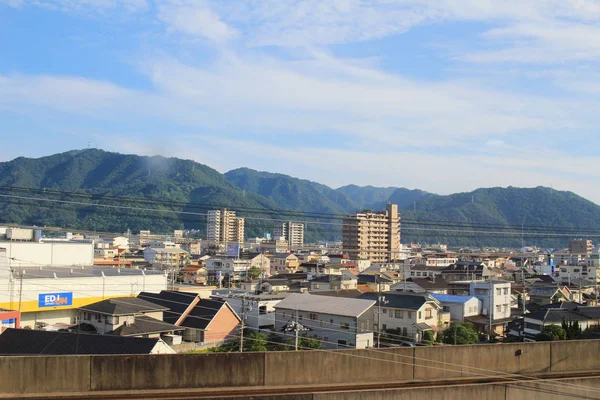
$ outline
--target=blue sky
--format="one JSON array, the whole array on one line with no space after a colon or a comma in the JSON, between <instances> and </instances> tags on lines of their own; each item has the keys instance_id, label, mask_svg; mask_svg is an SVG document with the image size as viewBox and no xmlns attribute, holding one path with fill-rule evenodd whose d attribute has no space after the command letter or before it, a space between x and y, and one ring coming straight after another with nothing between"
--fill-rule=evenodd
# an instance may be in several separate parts
<instances>
[{"instance_id":1,"label":"blue sky","mask_svg":"<svg viewBox=\"0 0 600 400\"><path fill-rule=\"evenodd\" d=\"M0 0L0 113L2 140L0 161L22 156L37 157L88 146L126 153L155 154L193 159L223 171L243 166L315 180L335 187L347 184L410 187L443 194L494 186L546 186L573 191L600 204L599 174L600 16L600 1L572 0L385 0L377 1L249 0L245 1L173 0Z\"/></svg>"}]
</instances>

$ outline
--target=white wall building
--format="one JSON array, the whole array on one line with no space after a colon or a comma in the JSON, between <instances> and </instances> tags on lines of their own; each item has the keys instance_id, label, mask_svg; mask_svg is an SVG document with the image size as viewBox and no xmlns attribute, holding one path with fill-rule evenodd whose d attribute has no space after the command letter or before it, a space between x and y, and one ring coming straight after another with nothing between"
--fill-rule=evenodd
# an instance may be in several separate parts
<instances>
[{"instance_id":1,"label":"white wall building","mask_svg":"<svg viewBox=\"0 0 600 400\"><path fill-rule=\"evenodd\" d=\"M0 291L0 308L16 310L21 311L21 327L28 326L34 327L36 323L41 322L48 324L62 323L67 324L75 323L76 308L105 299L119 297L133 297L143 291L158 292L167 288L167 277L163 272L132 269L82 267L78 268L51 268L47 267L31 268L13 268L13 272L0 269L0 287L6 288Z\"/></svg>"},{"instance_id":2,"label":"white wall building","mask_svg":"<svg viewBox=\"0 0 600 400\"><path fill-rule=\"evenodd\" d=\"M476 297L482 301L482 315L492 315L492 321L510 318L511 314L511 282L508 281L492 280L490 281L475 281L470 283L470 295Z\"/></svg>"},{"instance_id":3,"label":"white wall building","mask_svg":"<svg viewBox=\"0 0 600 400\"><path fill-rule=\"evenodd\" d=\"M88 266L93 264L94 258L94 243L52 242L47 243L39 242L1 241L0 244L0 268L6 268L26 266L57 266L61 267L82 266Z\"/></svg>"}]
</instances>

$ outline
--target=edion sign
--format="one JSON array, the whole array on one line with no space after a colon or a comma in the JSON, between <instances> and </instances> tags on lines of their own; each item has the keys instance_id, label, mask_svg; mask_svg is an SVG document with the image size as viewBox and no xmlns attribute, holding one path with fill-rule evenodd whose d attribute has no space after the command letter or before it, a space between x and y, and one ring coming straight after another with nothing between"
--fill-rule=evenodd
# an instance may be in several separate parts
<instances>
[{"instance_id":1,"label":"edion sign","mask_svg":"<svg viewBox=\"0 0 600 400\"><path fill-rule=\"evenodd\" d=\"M65 292L61 293L57 293L39 294L38 299L38 306L41 307L71 306L73 298L72 292Z\"/></svg>"}]
</instances>

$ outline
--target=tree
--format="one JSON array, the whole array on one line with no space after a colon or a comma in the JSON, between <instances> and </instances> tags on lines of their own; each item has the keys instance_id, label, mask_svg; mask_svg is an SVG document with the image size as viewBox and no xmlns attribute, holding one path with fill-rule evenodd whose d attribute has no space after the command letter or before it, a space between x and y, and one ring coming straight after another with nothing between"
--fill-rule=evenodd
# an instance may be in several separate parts
<instances>
[{"instance_id":1,"label":"tree","mask_svg":"<svg viewBox=\"0 0 600 400\"><path fill-rule=\"evenodd\" d=\"M542 330L540 334L536 335L536 341L547 341L562 340L566 340L567 336L565 329L563 327L556 325L546 325Z\"/></svg>"},{"instance_id":2,"label":"tree","mask_svg":"<svg viewBox=\"0 0 600 400\"><path fill-rule=\"evenodd\" d=\"M248 269L247 274L248 275L250 279L255 279L259 277L261 273L261 271L258 267L254 266L253 266Z\"/></svg>"},{"instance_id":3,"label":"tree","mask_svg":"<svg viewBox=\"0 0 600 400\"><path fill-rule=\"evenodd\" d=\"M424 331L422 340L425 344L430 345L432 345L434 341L434 336L432 332L433 331Z\"/></svg>"},{"instance_id":4,"label":"tree","mask_svg":"<svg viewBox=\"0 0 600 400\"><path fill-rule=\"evenodd\" d=\"M468 323L454 323L447 329L443 333L442 342L446 344L473 344L478 343L478 336L472 324Z\"/></svg>"},{"instance_id":5,"label":"tree","mask_svg":"<svg viewBox=\"0 0 600 400\"><path fill-rule=\"evenodd\" d=\"M566 339L568 340L577 339L581 337L582 335L582 330L578 321L569 321L563 320L561 327L563 328L566 334Z\"/></svg>"},{"instance_id":6,"label":"tree","mask_svg":"<svg viewBox=\"0 0 600 400\"><path fill-rule=\"evenodd\" d=\"M299 345L298 343L299 350L318 350L323 349L323 346L321 342L317 339L313 337L309 337L308 335L302 335L299 339Z\"/></svg>"},{"instance_id":7,"label":"tree","mask_svg":"<svg viewBox=\"0 0 600 400\"><path fill-rule=\"evenodd\" d=\"M256 333L251 333L245 338L244 343L244 351L255 352L262 352L267 351L267 337L264 333L258 332L254 332Z\"/></svg>"}]
</instances>

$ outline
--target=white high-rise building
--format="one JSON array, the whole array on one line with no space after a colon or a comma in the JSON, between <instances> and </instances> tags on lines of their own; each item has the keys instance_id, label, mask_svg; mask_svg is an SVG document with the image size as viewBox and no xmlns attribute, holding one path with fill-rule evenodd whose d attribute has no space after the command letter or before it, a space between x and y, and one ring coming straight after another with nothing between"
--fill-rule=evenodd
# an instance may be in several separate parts
<instances>
[{"instance_id":1,"label":"white high-rise building","mask_svg":"<svg viewBox=\"0 0 600 400\"><path fill-rule=\"evenodd\" d=\"M296 222L288 221L289 222L277 223L274 227L274 237L277 241L281 238L287 241L291 249L299 249L303 247L304 243L304 224Z\"/></svg>"},{"instance_id":2,"label":"white high-rise building","mask_svg":"<svg viewBox=\"0 0 600 400\"><path fill-rule=\"evenodd\" d=\"M244 243L244 218L236 216L236 212L225 209L208 211L207 222L207 239L210 244L226 244L230 242Z\"/></svg>"}]
</instances>

